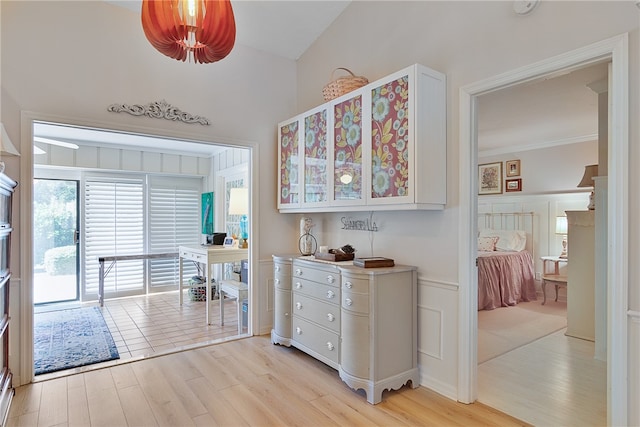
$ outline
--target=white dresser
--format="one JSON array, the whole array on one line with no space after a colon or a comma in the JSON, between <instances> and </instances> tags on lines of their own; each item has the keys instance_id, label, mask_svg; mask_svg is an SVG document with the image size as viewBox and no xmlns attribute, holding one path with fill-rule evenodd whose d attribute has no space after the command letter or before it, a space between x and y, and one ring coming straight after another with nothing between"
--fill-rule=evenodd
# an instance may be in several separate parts
<instances>
[{"instance_id":1,"label":"white dresser","mask_svg":"<svg viewBox=\"0 0 640 427\"><path fill-rule=\"evenodd\" d=\"M364 389L369 403L380 403L383 390L400 388L409 381L414 388L420 384L417 363L417 268L410 266L397 266L389 268L357 268L347 263L333 263L305 258L290 258L274 256L275 319L271 342L288 346L292 345L339 371L340 378L353 389ZM282 282L291 276L291 290L289 301Z\"/></svg>"}]
</instances>

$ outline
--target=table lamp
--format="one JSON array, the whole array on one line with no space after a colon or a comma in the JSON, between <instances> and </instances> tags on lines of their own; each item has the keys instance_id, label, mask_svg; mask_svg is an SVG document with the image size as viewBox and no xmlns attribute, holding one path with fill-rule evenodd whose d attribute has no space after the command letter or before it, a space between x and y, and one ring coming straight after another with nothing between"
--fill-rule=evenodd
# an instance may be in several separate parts
<instances>
[{"instance_id":1,"label":"table lamp","mask_svg":"<svg viewBox=\"0 0 640 427\"><path fill-rule=\"evenodd\" d=\"M598 176L598 164L594 165L589 165L585 166L585 171L583 176L580 182L577 187L581 188L584 187L591 187L592 189L590 196L588 208L590 210L595 210L594 191L593 189L594 185L593 178Z\"/></svg>"},{"instance_id":2,"label":"table lamp","mask_svg":"<svg viewBox=\"0 0 640 427\"><path fill-rule=\"evenodd\" d=\"M568 233L568 225L566 216L558 216L556 219L556 229L555 233L559 235L563 235L562 248L562 252L559 257L560 258L567 259L567 239L566 237Z\"/></svg>"},{"instance_id":3,"label":"table lamp","mask_svg":"<svg viewBox=\"0 0 640 427\"><path fill-rule=\"evenodd\" d=\"M230 188L228 215L241 215L239 224L240 228L240 237L242 240L240 247L244 248L248 248L248 216L247 218L249 202L248 201L248 188Z\"/></svg>"}]
</instances>

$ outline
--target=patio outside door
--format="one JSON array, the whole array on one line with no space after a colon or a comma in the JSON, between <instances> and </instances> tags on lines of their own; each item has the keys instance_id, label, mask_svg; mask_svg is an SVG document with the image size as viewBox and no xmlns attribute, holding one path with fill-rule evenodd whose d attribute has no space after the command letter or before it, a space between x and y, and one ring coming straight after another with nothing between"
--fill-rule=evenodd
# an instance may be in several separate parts
<instances>
[{"instance_id":1,"label":"patio outside door","mask_svg":"<svg viewBox=\"0 0 640 427\"><path fill-rule=\"evenodd\" d=\"M34 216L33 233L34 281L33 298L34 304L43 304L59 302L74 301L79 300L79 251L78 192L79 184L76 180L34 179L33 194L33 212Z\"/></svg>"}]
</instances>

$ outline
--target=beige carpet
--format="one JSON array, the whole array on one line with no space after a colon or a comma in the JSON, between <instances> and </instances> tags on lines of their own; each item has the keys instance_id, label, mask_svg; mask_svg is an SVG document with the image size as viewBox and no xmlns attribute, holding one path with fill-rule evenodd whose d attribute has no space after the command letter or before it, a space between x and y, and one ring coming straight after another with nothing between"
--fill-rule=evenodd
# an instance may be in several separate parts
<instances>
[{"instance_id":1,"label":"beige carpet","mask_svg":"<svg viewBox=\"0 0 640 427\"><path fill-rule=\"evenodd\" d=\"M547 300L546 305L541 305L541 301L523 302L515 306L498 308L493 310L486 310L478 311L478 364L501 355L566 327L566 302L557 302Z\"/></svg>"}]
</instances>

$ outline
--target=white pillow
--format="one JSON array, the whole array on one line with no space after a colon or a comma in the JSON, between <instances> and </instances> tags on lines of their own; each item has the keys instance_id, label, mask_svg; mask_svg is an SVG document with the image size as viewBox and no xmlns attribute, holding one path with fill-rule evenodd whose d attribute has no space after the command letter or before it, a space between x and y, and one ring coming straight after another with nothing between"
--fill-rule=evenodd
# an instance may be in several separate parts
<instances>
[{"instance_id":1,"label":"white pillow","mask_svg":"<svg viewBox=\"0 0 640 427\"><path fill-rule=\"evenodd\" d=\"M498 237L479 237L478 240L478 251L483 252L495 251L496 249L496 242L498 241Z\"/></svg>"},{"instance_id":2,"label":"white pillow","mask_svg":"<svg viewBox=\"0 0 640 427\"><path fill-rule=\"evenodd\" d=\"M518 252L524 250L526 245L526 232L522 230L499 230L485 229L480 231L479 237L498 237L498 241L496 243L496 251Z\"/></svg>"}]
</instances>

